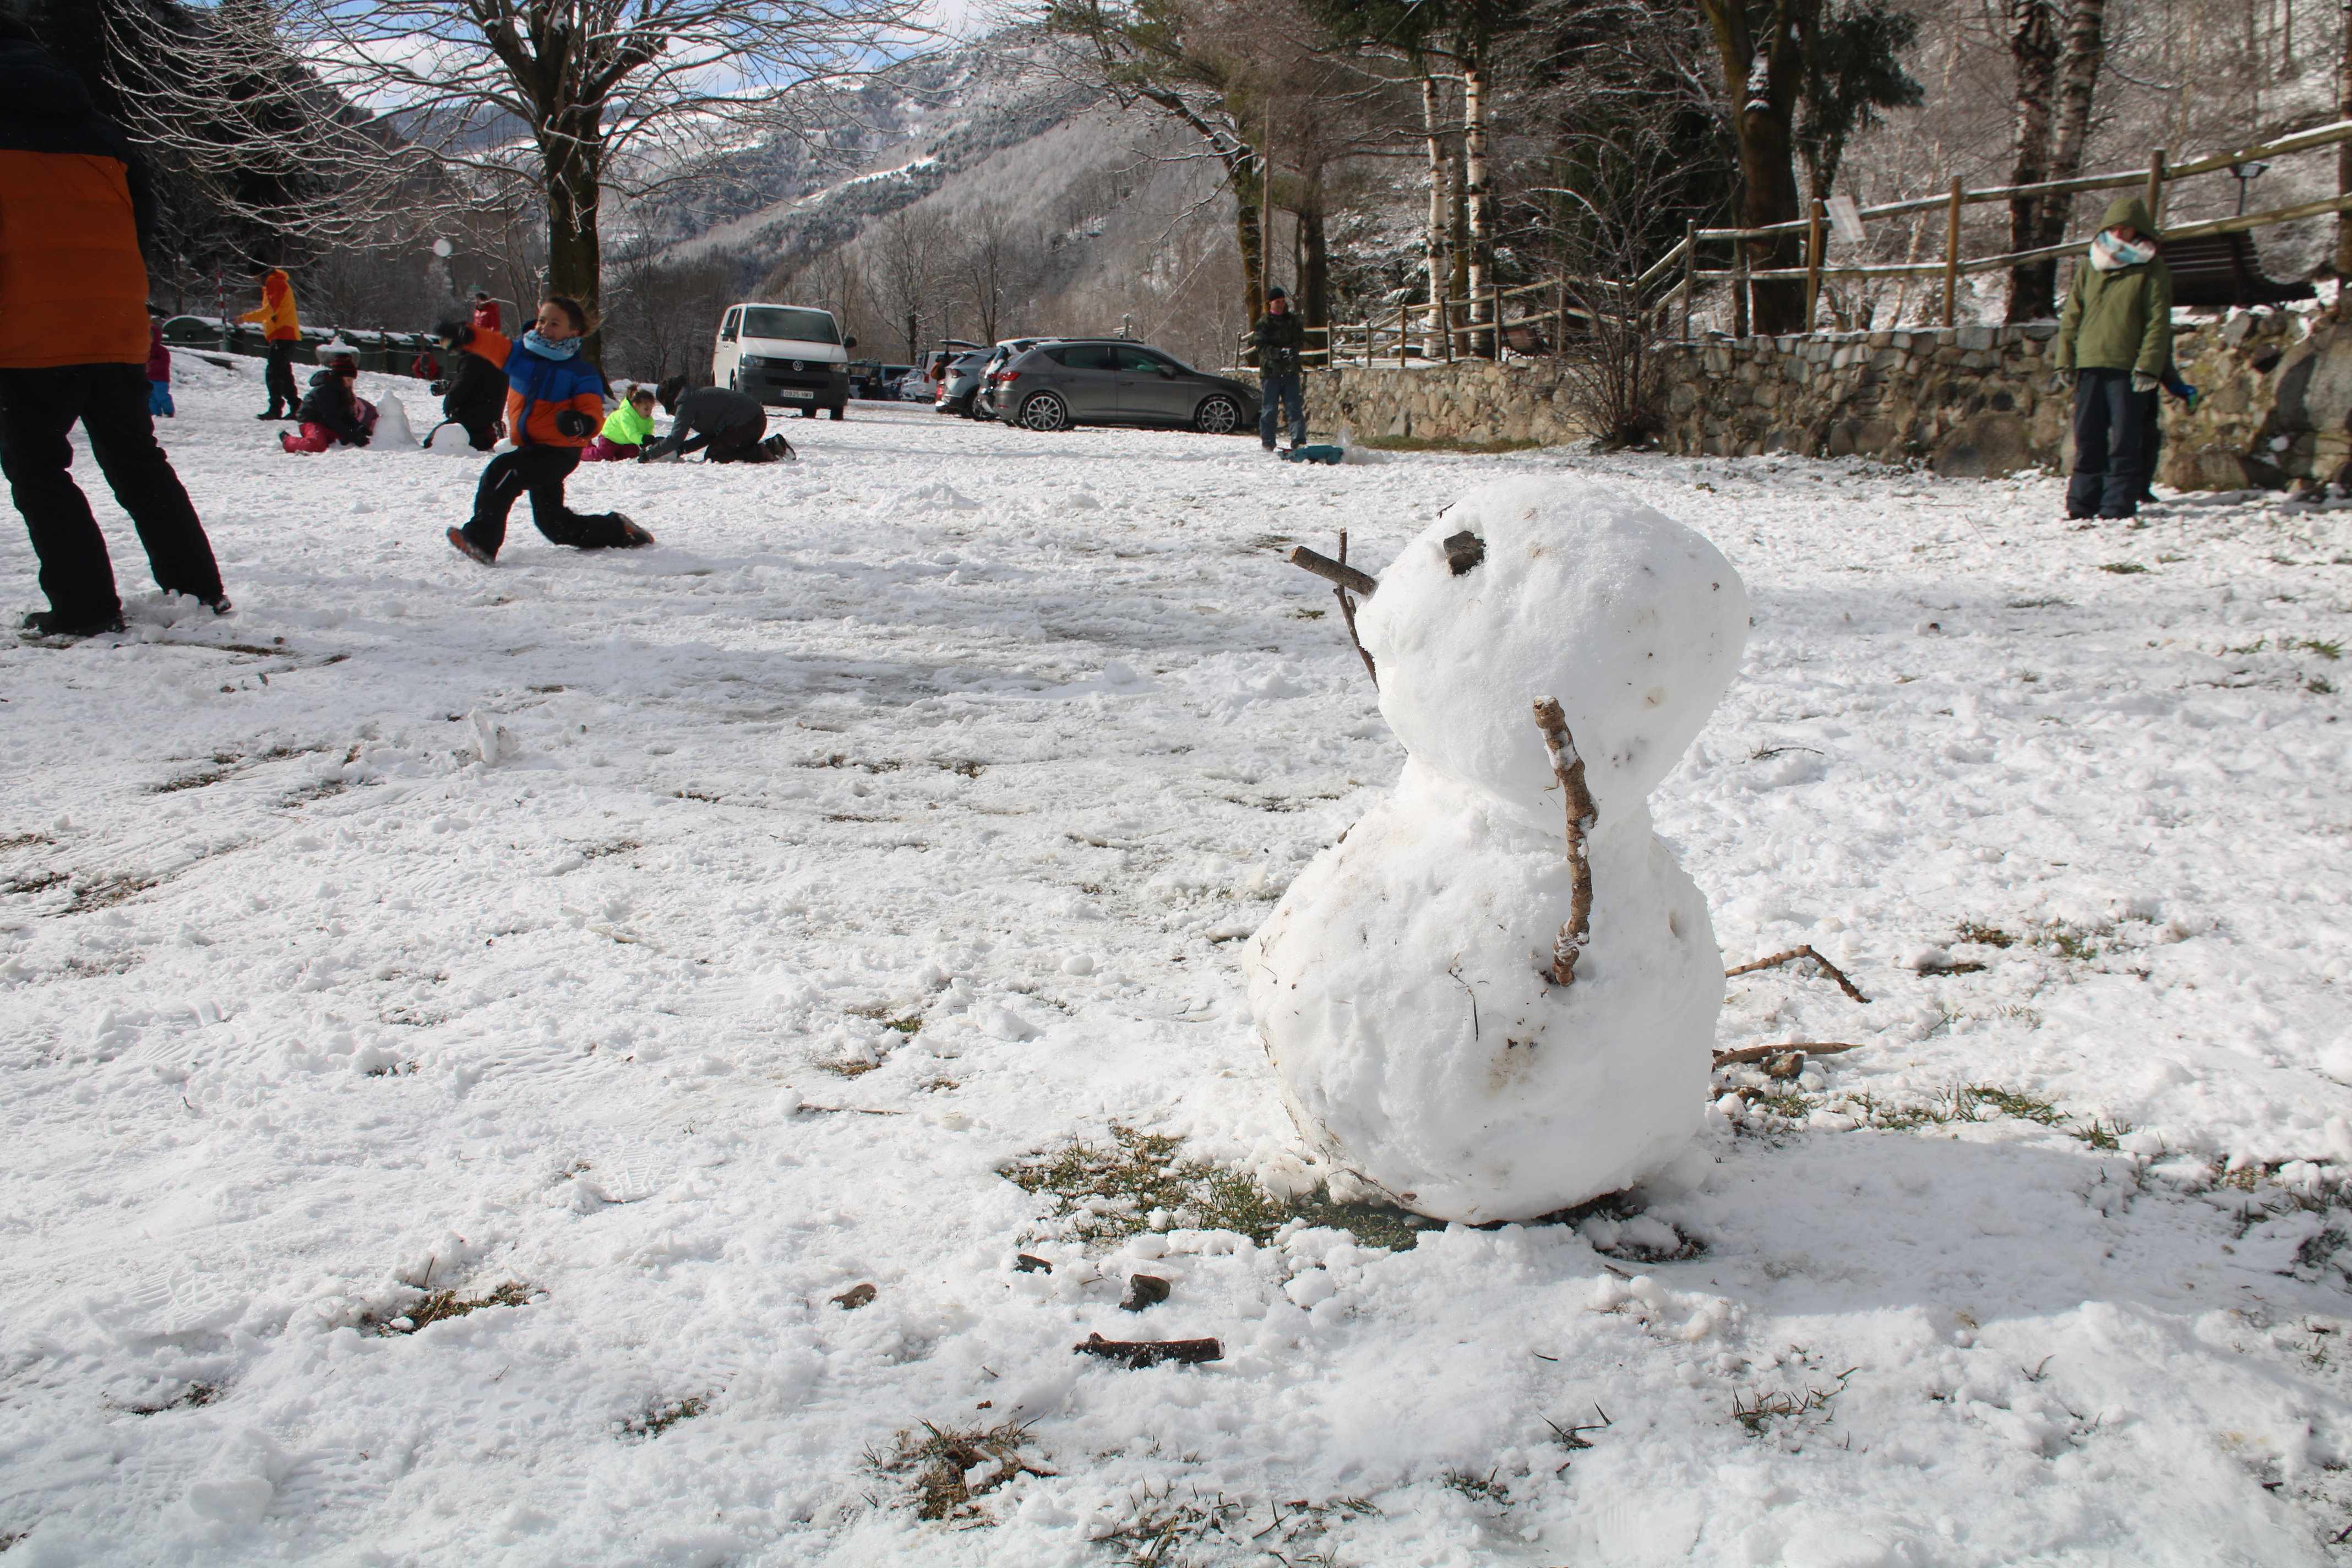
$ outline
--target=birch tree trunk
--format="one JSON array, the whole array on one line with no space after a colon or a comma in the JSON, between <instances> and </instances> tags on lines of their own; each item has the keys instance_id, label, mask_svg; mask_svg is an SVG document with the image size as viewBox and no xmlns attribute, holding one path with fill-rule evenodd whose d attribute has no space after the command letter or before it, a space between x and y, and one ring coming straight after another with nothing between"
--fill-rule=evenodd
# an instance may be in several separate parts
<instances>
[{"instance_id":1,"label":"birch tree trunk","mask_svg":"<svg viewBox=\"0 0 2352 1568\"><path fill-rule=\"evenodd\" d=\"M1423 349L1424 355L1433 360L1444 357L1441 312L1450 279L1446 264L1446 242L1451 225L1449 208L1451 176L1443 135L1441 89L1434 77L1424 73L1421 81L1429 170L1429 196L1425 257L1432 308Z\"/></svg>"},{"instance_id":2,"label":"birch tree trunk","mask_svg":"<svg viewBox=\"0 0 2352 1568\"><path fill-rule=\"evenodd\" d=\"M2338 64L2338 118L2352 117L2352 0L2340 0L2339 9L2343 26ZM2352 212L2338 215L2336 250L2336 266L2338 280L2338 295L2335 309L2339 321L2345 318L2347 309L2347 291L2352 289ZM2352 142L2339 143L2337 157L2339 195L2352 195Z\"/></svg>"},{"instance_id":3,"label":"birch tree trunk","mask_svg":"<svg viewBox=\"0 0 2352 1568\"><path fill-rule=\"evenodd\" d=\"M1476 323L1488 320L1490 301L1485 299L1491 268L1491 205L1487 190L1486 58L1483 41L1467 49L1465 63L1465 192L1468 229L1468 322ZM1490 336L1474 332L1469 350L1475 355L1492 357L1496 352Z\"/></svg>"},{"instance_id":4,"label":"birch tree trunk","mask_svg":"<svg viewBox=\"0 0 2352 1568\"><path fill-rule=\"evenodd\" d=\"M2015 102L2011 184L2040 184L2047 178L2053 89L2056 73L2058 34L2054 0L2009 0L2010 45L2014 63ZM2052 314L2051 270L2026 266L2011 268L2006 321L2015 322L2042 319ZM2010 247L2013 252L2033 248L2041 228L2042 197L2028 195L2010 199Z\"/></svg>"}]
</instances>

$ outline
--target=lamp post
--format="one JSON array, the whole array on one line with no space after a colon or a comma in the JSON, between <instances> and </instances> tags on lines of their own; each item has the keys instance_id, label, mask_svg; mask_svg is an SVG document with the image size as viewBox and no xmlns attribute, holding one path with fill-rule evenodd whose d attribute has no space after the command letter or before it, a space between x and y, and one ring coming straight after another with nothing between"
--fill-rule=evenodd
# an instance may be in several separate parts
<instances>
[{"instance_id":1,"label":"lamp post","mask_svg":"<svg viewBox=\"0 0 2352 1568\"><path fill-rule=\"evenodd\" d=\"M2238 183L2238 194L2236 216L2243 217L2245 211L2249 184L2266 173L2269 166L2266 162L2256 161L2230 166L2229 171Z\"/></svg>"}]
</instances>

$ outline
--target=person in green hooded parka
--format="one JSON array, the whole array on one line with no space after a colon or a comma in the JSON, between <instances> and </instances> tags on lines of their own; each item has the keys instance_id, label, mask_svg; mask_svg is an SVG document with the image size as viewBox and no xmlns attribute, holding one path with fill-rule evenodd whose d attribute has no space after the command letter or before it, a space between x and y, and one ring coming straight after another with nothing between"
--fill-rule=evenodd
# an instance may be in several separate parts
<instances>
[{"instance_id":1,"label":"person in green hooded parka","mask_svg":"<svg viewBox=\"0 0 2352 1568\"><path fill-rule=\"evenodd\" d=\"M2145 432L2171 352L2171 277L2158 250L2159 237L2143 199L2129 196L2111 203L2062 310L2055 363L2059 375L2073 384L2075 461L2066 497L2069 517L2118 519L2134 516L2145 484L2147 453Z\"/></svg>"}]
</instances>

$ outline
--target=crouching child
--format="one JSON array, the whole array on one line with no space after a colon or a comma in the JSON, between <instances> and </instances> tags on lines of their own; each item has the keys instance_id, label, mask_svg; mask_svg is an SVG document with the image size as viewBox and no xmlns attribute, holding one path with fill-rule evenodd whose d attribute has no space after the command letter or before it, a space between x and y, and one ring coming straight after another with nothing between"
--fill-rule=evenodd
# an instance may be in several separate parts
<instances>
[{"instance_id":1,"label":"crouching child","mask_svg":"<svg viewBox=\"0 0 2352 1568\"><path fill-rule=\"evenodd\" d=\"M518 498L530 494L536 527L552 542L581 549L627 548L651 544L654 537L621 513L581 514L568 509L563 483L578 464L604 414L601 375L577 352L589 325L585 310L572 299L552 295L541 304L534 326L518 342L468 322L444 322L436 329L436 339L502 370L507 384L506 422L515 446L485 466L470 521L446 531L451 545L481 565L492 564L504 542L509 513Z\"/></svg>"},{"instance_id":2,"label":"crouching child","mask_svg":"<svg viewBox=\"0 0 2352 1568\"><path fill-rule=\"evenodd\" d=\"M310 388L298 407L299 434L280 432L281 447L289 453L321 453L337 445L364 447L371 442L378 414L374 405L356 395L355 385L358 370L355 355L333 353L323 369L310 377Z\"/></svg>"},{"instance_id":3,"label":"crouching child","mask_svg":"<svg viewBox=\"0 0 2352 1568\"><path fill-rule=\"evenodd\" d=\"M670 434L644 447L641 462L705 451L706 463L793 461L796 455L782 434L765 437L766 409L756 400L738 391L711 385L688 390L683 376L672 376L660 383L658 396L663 408L674 416Z\"/></svg>"},{"instance_id":4,"label":"crouching child","mask_svg":"<svg viewBox=\"0 0 2352 1568\"><path fill-rule=\"evenodd\" d=\"M636 459L654 432L652 415L656 401L653 388L640 385L633 389L626 399L606 418L597 437L583 453L583 461L614 461Z\"/></svg>"}]
</instances>

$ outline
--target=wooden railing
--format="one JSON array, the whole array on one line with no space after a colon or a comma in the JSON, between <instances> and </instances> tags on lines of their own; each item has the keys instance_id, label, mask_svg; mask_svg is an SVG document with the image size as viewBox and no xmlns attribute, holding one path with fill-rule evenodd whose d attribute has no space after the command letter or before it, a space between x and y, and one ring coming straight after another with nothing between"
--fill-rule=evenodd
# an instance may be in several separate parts
<instances>
[{"instance_id":1,"label":"wooden railing","mask_svg":"<svg viewBox=\"0 0 2352 1568\"><path fill-rule=\"evenodd\" d=\"M1822 284L1835 279L1940 279L1942 324L1953 325L1959 278L2081 253L2093 237L2089 234L2045 247L1970 258L1961 255L1962 215L1967 207L2026 195L2061 195L2139 187L2159 226L2167 186L2185 179L2233 170L2248 163L2352 142L2352 119L2176 164L2158 148L2147 167L2038 184L1970 190L1956 179L1947 193L1861 208L1856 216L1865 224L1942 209L1947 214L1942 257L1927 262L1828 264L1825 256L1829 215L1818 201L1806 217L1754 228L1686 226L1685 237L1632 282L1562 278L1480 290L1475 297L1408 303L1360 321L1307 328L1312 346L1304 357L1313 364L1444 363L1461 358L1497 356L1497 331L1513 353L1562 353L1575 321L1590 320L1570 298L1597 287L1629 309L1651 307L1658 286L1678 273L1665 302L1679 303L1681 335L1687 339L1696 294L1701 283L1729 281L1734 287L1735 332L1746 335L1749 288L1757 282L1805 280L1807 322L1817 321ZM2167 241L2262 228L2352 210L2352 194L2164 229ZM1805 263L1794 268L1749 268L1743 242L1802 234ZM1712 268L1699 265L1701 247L1729 242L1734 249L1731 266ZM1539 302L1549 306L1507 320L1512 301Z\"/></svg>"}]
</instances>

